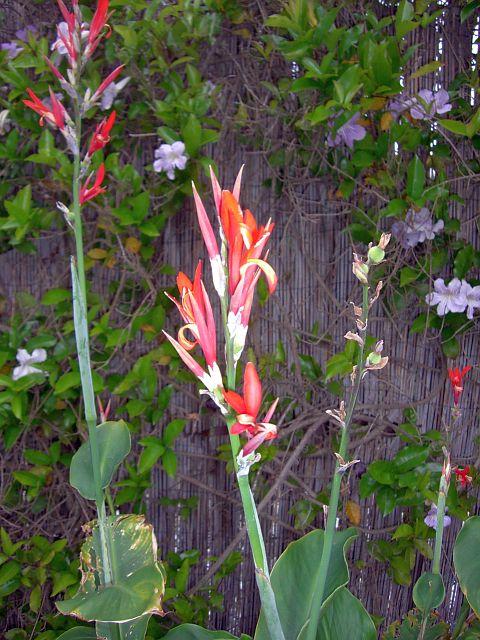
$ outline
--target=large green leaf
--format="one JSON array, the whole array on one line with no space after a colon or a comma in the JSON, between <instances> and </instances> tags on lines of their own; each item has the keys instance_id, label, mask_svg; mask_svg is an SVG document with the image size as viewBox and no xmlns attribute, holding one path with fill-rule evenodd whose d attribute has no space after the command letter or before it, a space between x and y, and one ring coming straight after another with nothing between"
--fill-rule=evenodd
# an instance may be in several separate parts
<instances>
[{"instance_id":1,"label":"large green leaf","mask_svg":"<svg viewBox=\"0 0 480 640\"><path fill-rule=\"evenodd\" d=\"M182 624L168 632L164 640L236 640L236 637L224 631L211 631L193 624Z\"/></svg>"},{"instance_id":2,"label":"large green leaf","mask_svg":"<svg viewBox=\"0 0 480 640\"><path fill-rule=\"evenodd\" d=\"M428 572L423 574L422 574L415 584L413 591L413 599L418 609L424 613L428 613L441 605L445 597L445 589L442 577L441 575Z\"/></svg>"},{"instance_id":3,"label":"large green leaf","mask_svg":"<svg viewBox=\"0 0 480 640\"><path fill-rule=\"evenodd\" d=\"M92 627L84 627L78 626L73 628L72 628L58 636L56 640L97 640L97 635L95 629Z\"/></svg>"},{"instance_id":4,"label":"large green leaf","mask_svg":"<svg viewBox=\"0 0 480 640\"><path fill-rule=\"evenodd\" d=\"M338 589L325 605L322 614L319 627L317 631L317 640L376 640L377 636L376 628L372 620L360 601L344 587Z\"/></svg>"},{"instance_id":5,"label":"large green leaf","mask_svg":"<svg viewBox=\"0 0 480 640\"><path fill-rule=\"evenodd\" d=\"M123 623L103 622L96 622L96 630L98 637L110 640L143 640L145 636L148 624L152 614L147 614L135 620Z\"/></svg>"},{"instance_id":6,"label":"large green leaf","mask_svg":"<svg viewBox=\"0 0 480 640\"><path fill-rule=\"evenodd\" d=\"M480 530L480 516L473 516L466 520L456 539L453 555L455 570L459 580L460 586L471 607L475 612L477 616L480 616L480 556L479 552Z\"/></svg>"},{"instance_id":7,"label":"large green leaf","mask_svg":"<svg viewBox=\"0 0 480 640\"><path fill-rule=\"evenodd\" d=\"M407 189L406 189L408 196L415 200L419 199L423 193L425 185L425 169L422 162L416 154L407 167Z\"/></svg>"},{"instance_id":8,"label":"large green leaf","mask_svg":"<svg viewBox=\"0 0 480 640\"><path fill-rule=\"evenodd\" d=\"M103 423L97 426L97 441L99 450L100 474L103 489L108 486L118 466L128 454L131 446L129 429L124 421L112 422ZM70 483L84 497L91 500L95 499L96 495L89 440L78 449L72 459L70 469Z\"/></svg>"},{"instance_id":9,"label":"large green leaf","mask_svg":"<svg viewBox=\"0 0 480 640\"><path fill-rule=\"evenodd\" d=\"M274 566L271 575L271 581L282 626L286 640L296 640L305 624L308 618L312 601L315 595L315 583L323 548L324 530L314 530L300 539L289 544ZM350 528L342 531L336 532L332 552L325 588L325 605L337 589L348 583L349 574L345 556L346 550L356 535L355 530ZM263 610L260 616L255 635L255 640L270 640Z\"/></svg>"},{"instance_id":10,"label":"large green leaf","mask_svg":"<svg viewBox=\"0 0 480 640\"><path fill-rule=\"evenodd\" d=\"M82 576L81 585L76 595L71 599L57 603L57 607L62 614L70 614L88 621L113 622L128 622L151 613L161 613L161 600L164 592L165 576L163 569L157 564L157 546L151 525L147 525L142 516L128 515L108 518L105 530L113 582L106 586L102 585L102 548L98 525L94 526L92 533L82 546L80 557Z\"/></svg>"}]
</instances>

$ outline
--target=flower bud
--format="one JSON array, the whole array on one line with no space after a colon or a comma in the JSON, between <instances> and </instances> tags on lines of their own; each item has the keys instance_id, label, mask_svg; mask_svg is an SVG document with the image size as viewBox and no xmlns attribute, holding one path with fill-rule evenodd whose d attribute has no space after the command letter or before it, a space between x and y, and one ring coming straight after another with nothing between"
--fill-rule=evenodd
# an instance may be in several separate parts
<instances>
[{"instance_id":1,"label":"flower bud","mask_svg":"<svg viewBox=\"0 0 480 640\"><path fill-rule=\"evenodd\" d=\"M354 261L352 265L352 270L354 274L357 278L362 284L367 285L368 283L368 278L369 268L367 264L363 263L357 254L354 254Z\"/></svg>"},{"instance_id":2,"label":"flower bud","mask_svg":"<svg viewBox=\"0 0 480 640\"><path fill-rule=\"evenodd\" d=\"M368 254L368 259L370 263L374 264L378 264L382 262L385 256L385 251L379 246L374 246L369 249Z\"/></svg>"}]
</instances>

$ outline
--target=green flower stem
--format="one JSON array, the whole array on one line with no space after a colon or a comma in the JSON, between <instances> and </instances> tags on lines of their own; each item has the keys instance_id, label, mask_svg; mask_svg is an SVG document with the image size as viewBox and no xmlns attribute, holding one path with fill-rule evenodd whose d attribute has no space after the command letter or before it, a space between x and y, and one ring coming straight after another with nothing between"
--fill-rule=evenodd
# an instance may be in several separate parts
<instances>
[{"instance_id":1,"label":"green flower stem","mask_svg":"<svg viewBox=\"0 0 480 640\"><path fill-rule=\"evenodd\" d=\"M247 530L255 566L255 572L257 584L271 640L285 640L275 600L275 596L270 581L268 564L263 536L254 497L250 486L248 473L238 473L237 457L240 450L240 440L238 435L231 434L230 429L236 420L230 416L226 421L231 447L233 464L237 477L245 518ZM228 310L227 294L221 298L222 318L223 322L226 348L225 353L227 376L227 384L229 389L235 389L236 373L234 358L233 343L227 326Z\"/></svg>"},{"instance_id":2,"label":"green flower stem","mask_svg":"<svg viewBox=\"0 0 480 640\"><path fill-rule=\"evenodd\" d=\"M73 224L76 248L76 263L72 260L72 281L74 297L74 322L86 422L88 427L89 439L94 479L96 490L96 504L102 556L103 584L110 584L112 580L112 575L107 531L105 502L100 473L100 454L97 435L97 420L91 368L87 313L87 305L86 282L84 262L83 237L80 197L80 154L82 121L79 100L74 98L75 128L77 150L74 156L72 191L73 195L72 204Z\"/></svg>"},{"instance_id":3,"label":"green flower stem","mask_svg":"<svg viewBox=\"0 0 480 640\"><path fill-rule=\"evenodd\" d=\"M338 458L337 460L332 483L322 555L316 578L314 592L315 596L312 602L310 612L310 620L308 624L305 640L315 640L325 594L326 581L329 567L336 525L342 475ZM354 385L349 400L344 423L342 427L338 455L345 461L347 453L349 438L349 429L360 389L364 367L364 345L369 308L368 285L363 285L362 308L361 319L365 326L364 330L359 332L363 342L359 349L355 379Z\"/></svg>"},{"instance_id":4,"label":"green flower stem","mask_svg":"<svg viewBox=\"0 0 480 640\"><path fill-rule=\"evenodd\" d=\"M442 543L443 538L446 498L449 487L449 480L442 472L437 503L437 524L435 538L434 554L432 564L432 573L436 574L440 574L440 567ZM445 463L444 467L449 464L448 455L445 458Z\"/></svg>"}]
</instances>

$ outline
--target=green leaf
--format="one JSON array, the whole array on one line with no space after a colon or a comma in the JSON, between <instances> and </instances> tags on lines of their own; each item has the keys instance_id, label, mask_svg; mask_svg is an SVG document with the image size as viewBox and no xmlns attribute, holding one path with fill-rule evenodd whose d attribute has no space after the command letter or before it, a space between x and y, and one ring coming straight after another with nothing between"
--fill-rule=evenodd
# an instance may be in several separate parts
<instances>
[{"instance_id":1,"label":"green leaf","mask_svg":"<svg viewBox=\"0 0 480 640\"><path fill-rule=\"evenodd\" d=\"M377 632L374 623L360 601L346 588L342 586L325 605L317 632L317 640L376 640L377 636ZM304 638L304 634L298 638Z\"/></svg>"},{"instance_id":2,"label":"green leaf","mask_svg":"<svg viewBox=\"0 0 480 640\"><path fill-rule=\"evenodd\" d=\"M83 627L78 626L71 629L65 632L58 636L57 640L97 640L97 635L95 629L92 627Z\"/></svg>"},{"instance_id":3,"label":"green leaf","mask_svg":"<svg viewBox=\"0 0 480 640\"><path fill-rule=\"evenodd\" d=\"M164 637L164 640L236 640L236 637L224 631L211 631L193 624L182 624L169 631Z\"/></svg>"},{"instance_id":4,"label":"green leaf","mask_svg":"<svg viewBox=\"0 0 480 640\"><path fill-rule=\"evenodd\" d=\"M148 624L152 614L147 614L135 620L123 623L103 622L96 622L96 628L97 636L101 638L113 638L117 640L143 640L145 636Z\"/></svg>"},{"instance_id":5,"label":"green leaf","mask_svg":"<svg viewBox=\"0 0 480 640\"><path fill-rule=\"evenodd\" d=\"M66 301L71 299L71 291L65 289L59 288L55 288L47 291L43 296L41 300L41 304L48 306L49 305L56 305L61 302Z\"/></svg>"},{"instance_id":6,"label":"green leaf","mask_svg":"<svg viewBox=\"0 0 480 640\"><path fill-rule=\"evenodd\" d=\"M190 114L187 123L182 129L182 137L187 151L190 156L195 156L202 145L202 129L200 123L194 114Z\"/></svg>"},{"instance_id":7,"label":"green leaf","mask_svg":"<svg viewBox=\"0 0 480 640\"><path fill-rule=\"evenodd\" d=\"M111 421L103 423L97 426L97 440L99 452L100 474L102 488L107 488L118 466L129 453L131 444L129 430L125 422L121 421L115 422ZM96 491L94 482L89 440L78 449L72 459L70 469L70 484L84 497L91 500L96 499Z\"/></svg>"},{"instance_id":8,"label":"green leaf","mask_svg":"<svg viewBox=\"0 0 480 640\"><path fill-rule=\"evenodd\" d=\"M327 381L333 377L337 375L346 375L352 371L353 365L351 361L345 354L346 353L341 352L336 354L330 358L327 362L326 367L326 371L325 380Z\"/></svg>"},{"instance_id":9,"label":"green leaf","mask_svg":"<svg viewBox=\"0 0 480 640\"><path fill-rule=\"evenodd\" d=\"M406 286L414 281L421 275L421 271L419 269L415 269L409 266L405 266L400 271L400 286Z\"/></svg>"},{"instance_id":10,"label":"green leaf","mask_svg":"<svg viewBox=\"0 0 480 640\"><path fill-rule=\"evenodd\" d=\"M439 61L433 61L424 65L419 68L413 73L411 74L411 78L417 78L432 72L436 71L442 67L443 63Z\"/></svg>"},{"instance_id":11,"label":"green leaf","mask_svg":"<svg viewBox=\"0 0 480 640\"><path fill-rule=\"evenodd\" d=\"M480 0L473 0L466 5L466 6L461 9L460 15L461 21L462 23L468 19L479 7L480 9Z\"/></svg>"},{"instance_id":12,"label":"green leaf","mask_svg":"<svg viewBox=\"0 0 480 640\"><path fill-rule=\"evenodd\" d=\"M175 419L167 425L163 434L163 440L164 444L168 447L172 445L177 437L182 433L186 423L186 420L182 419Z\"/></svg>"},{"instance_id":13,"label":"green leaf","mask_svg":"<svg viewBox=\"0 0 480 640\"><path fill-rule=\"evenodd\" d=\"M413 599L418 609L423 612L428 613L441 605L445 597L445 589L443 580L440 574L435 574L429 572L422 574L415 584L413 591Z\"/></svg>"},{"instance_id":14,"label":"green leaf","mask_svg":"<svg viewBox=\"0 0 480 640\"><path fill-rule=\"evenodd\" d=\"M437 122L445 129L458 135L462 135L467 136L467 126L465 123L453 120L447 119L438 119Z\"/></svg>"},{"instance_id":15,"label":"green leaf","mask_svg":"<svg viewBox=\"0 0 480 640\"><path fill-rule=\"evenodd\" d=\"M59 395L72 388L79 386L81 381L80 377L80 373L77 371L70 371L59 377L55 384L54 389L54 394Z\"/></svg>"},{"instance_id":16,"label":"green leaf","mask_svg":"<svg viewBox=\"0 0 480 640\"><path fill-rule=\"evenodd\" d=\"M375 461L368 466L368 472L373 479L377 482L381 484L387 485L391 485L394 481L395 477L395 470L393 467L391 462L387 461Z\"/></svg>"},{"instance_id":17,"label":"green leaf","mask_svg":"<svg viewBox=\"0 0 480 640\"><path fill-rule=\"evenodd\" d=\"M323 548L324 530L314 530L300 539L289 544L275 564L271 574L271 581L283 630L286 638L296 639L307 622L312 601L315 596L315 586L319 563ZM326 583L324 605L331 599L334 593L348 582L349 573L344 554L356 535L355 530L351 529L335 532L331 558ZM259 619L254 638L258 640L271 640L266 624L264 611L262 611Z\"/></svg>"},{"instance_id":18,"label":"green leaf","mask_svg":"<svg viewBox=\"0 0 480 640\"><path fill-rule=\"evenodd\" d=\"M418 200L423 194L425 183L425 170L422 162L416 154L410 162L407 169L407 195L414 200Z\"/></svg>"},{"instance_id":19,"label":"green leaf","mask_svg":"<svg viewBox=\"0 0 480 640\"><path fill-rule=\"evenodd\" d=\"M475 250L471 244L467 244L467 245L460 249L456 255L454 261L454 274L456 278L463 279L474 264L475 254Z\"/></svg>"},{"instance_id":20,"label":"green leaf","mask_svg":"<svg viewBox=\"0 0 480 640\"><path fill-rule=\"evenodd\" d=\"M98 526L94 527L92 533L82 546L80 557L82 574L82 583L76 595L71 599L56 603L58 610L65 615L74 615L87 621L110 622L128 622L150 613L161 613L161 605L165 584L165 575L163 569L157 564L157 545L151 525L146 525L143 516L128 515L108 518L106 528L107 546L110 550L110 562L112 573L112 583L107 586L101 585L100 577L103 573L102 562L102 548Z\"/></svg>"},{"instance_id":21,"label":"green leaf","mask_svg":"<svg viewBox=\"0 0 480 640\"><path fill-rule=\"evenodd\" d=\"M453 555L453 562L460 586L471 607L479 618L480 616L480 555L478 552L480 536L480 516L473 516L466 520L457 537L454 548Z\"/></svg>"},{"instance_id":22,"label":"green leaf","mask_svg":"<svg viewBox=\"0 0 480 640\"><path fill-rule=\"evenodd\" d=\"M414 445L410 445L400 450L393 459L393 463L396 469L397 473L405 473L421 465L427 460L429 453L429 448L426 446Z\"/></svg>"}]
</instances>

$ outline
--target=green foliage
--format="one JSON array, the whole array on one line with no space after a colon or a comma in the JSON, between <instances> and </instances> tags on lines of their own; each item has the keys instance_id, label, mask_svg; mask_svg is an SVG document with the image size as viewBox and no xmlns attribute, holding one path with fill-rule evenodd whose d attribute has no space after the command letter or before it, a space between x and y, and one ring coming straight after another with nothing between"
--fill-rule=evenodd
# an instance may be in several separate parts
<instances>
[{"instance_id":1,"label":"green foliage","mask_svg":"<svg viewBox=\"0 0 480 640\"><path fill-rule=\"evenodd\" d=\"M455 571L458 577L461 588L471 607L477 615L480 610L479 567L478 542L480 531L480 516L474 516L467 519L456 539L453 556Z\"/></svg>"}]
</instances>

